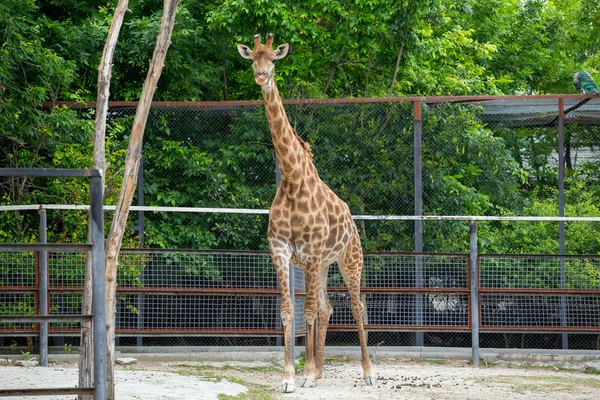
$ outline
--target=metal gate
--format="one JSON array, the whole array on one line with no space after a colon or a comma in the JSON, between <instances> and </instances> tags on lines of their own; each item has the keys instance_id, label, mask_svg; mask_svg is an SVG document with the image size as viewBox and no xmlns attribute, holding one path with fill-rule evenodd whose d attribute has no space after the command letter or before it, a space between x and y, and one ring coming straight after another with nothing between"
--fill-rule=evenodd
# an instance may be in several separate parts
<instances>
[{"instance_id":1,"label":"metal gate","mask_svg":"<svg viewBox=\"0 0 600 400\"><path fill-rule=\"evenodd\" d=\"M96 169L82 170L47 169L4 169L0 170L0 176L11 177L49 178L66 177L89 178L90 182L90 209L89 220L92 243L84 244L66 244L46 243L45 235L40 236L40 243L34 244L0 244L0 251L11 252L40 252L40 273L41 277L40 282L46 282L45 287L40 288L40 300L39 315L24 315L0 316L0 323L40 323L40 332L47 332L49 322L76 322L93 321L94 373L94 387L66 388L12 389L0 389L0 397L13 396L26 396L72 394L93 394L96 400L106 400L107 371L106 364L106 327L104 269L104 229L102 175L102 171ZM48 315L47 276L48 272L46 255L48 251L58 252L81 251L92 256L93 304L93 315ZM48 341L40 341L40 365L47 364ZM45 210L41 210L41 224L45 224ZM41 333L40 337L48 337Z\"/></svg>"}]
</instances>

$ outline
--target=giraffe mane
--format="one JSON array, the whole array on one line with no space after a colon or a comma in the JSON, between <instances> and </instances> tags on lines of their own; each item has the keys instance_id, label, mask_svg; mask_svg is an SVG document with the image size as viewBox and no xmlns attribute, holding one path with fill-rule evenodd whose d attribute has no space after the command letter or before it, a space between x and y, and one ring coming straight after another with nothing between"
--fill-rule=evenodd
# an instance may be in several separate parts
<instances>
[{"instance_id":1,"label":"giraffe mane","mask_svg":"<svg viewBox=\"0 0 600 400\"><path fill-rule=\"evenodd\" d=\"M310 144L305 141L297 134L296 130L292 128L292 130L297 140L311 161L313 160L313 155Z\"/></svg>"}]
</instances>

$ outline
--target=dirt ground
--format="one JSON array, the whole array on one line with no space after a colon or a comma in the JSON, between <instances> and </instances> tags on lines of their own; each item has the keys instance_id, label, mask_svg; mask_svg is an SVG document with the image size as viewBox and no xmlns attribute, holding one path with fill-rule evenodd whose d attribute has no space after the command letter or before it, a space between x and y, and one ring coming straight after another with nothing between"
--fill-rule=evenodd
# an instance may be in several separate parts
<instances>
[{"instance_id":1,"label":"dirt ground","mask_svg":"<svg viewBox=\"0 0 600 400\"><path fill-rule=\"evenodd\" d=\"M281 366L271 362L142 362L129 366L118 366L116 374L117 382L116 391L118 400L209 399L281 399L289 400L304 399L342 400L358 399L363 400L396 399L427 400L464 400L555 399L584 400L600 398L600 362L591 363L533 364L499 362L472 368L466 361L382 359L375 363L376 385L369 387L364 384L359 360L335 359L328 360L323 376L314 389L298 387L293 394L280 394L277 390L281 376ZM0 388L69 386L75 386L77 379L76 365L71 362L60 362L47 367L32 367L0 366ZM296 380L297 386L301 383L302 372L298 372ZM62 396L55 399L72 399L76 396ZM50 397L38 397L42 400Z\"/></svg>"}]
</instances>

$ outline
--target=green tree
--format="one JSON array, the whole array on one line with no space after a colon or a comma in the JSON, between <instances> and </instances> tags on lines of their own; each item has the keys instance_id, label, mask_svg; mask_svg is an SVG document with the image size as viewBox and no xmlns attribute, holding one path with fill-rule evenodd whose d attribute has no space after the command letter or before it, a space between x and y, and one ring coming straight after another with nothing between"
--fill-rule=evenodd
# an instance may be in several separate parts
<instances>
[{"instance_id":1,"label":"green tree","mask_svg":"<svg viewBox=\"0 0 600 400\"><path fill-rule=\"evenodd\" d=\"M80 118L76 111L66 108L54 107L42 110L42 101L72 98L67 88L77 79L74 63L61 57L48 47L40 33L50 24L49 19L40 14L36 2L27 0L23 2L1 2L0 10L0 86L0 166L14 168L52 167L54 163L53 156L59 147L67 143L82 145L89 140L90 122ZM2 204L30 204L57 197L66 202L67 193L48 193L40 188L47 187L48 182L35 181L29 178L2 178ZM38 218L30 213L5 213L0 214L1 237L6 241L33 241L36 234L29 231L29 227L38 225L31 218Z\"/></svg>"}]
</instances>

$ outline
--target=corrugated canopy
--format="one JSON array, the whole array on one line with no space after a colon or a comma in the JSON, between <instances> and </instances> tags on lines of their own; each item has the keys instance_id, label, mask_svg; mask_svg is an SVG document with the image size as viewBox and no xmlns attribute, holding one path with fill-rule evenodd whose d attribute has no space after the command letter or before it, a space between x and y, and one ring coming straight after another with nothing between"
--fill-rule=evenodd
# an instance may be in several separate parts
<instances>
[{"instance_id":1,"label":"corrugated canopy","mask_svg":"<svg viewBox=\"0 0 600 400\"><path fill-rule=\"evenodd\" d=\"M514 126L552 126L558 122L558 98L550 98L546 99L510 99L486 100L475 102L483 108L483 113L482 117L485 122L494 123L504 123ZM575 98L564 98L565 124L587 124L591 125L600 124L600 97L583 99Z\"/></svg>"}]
</instances>

